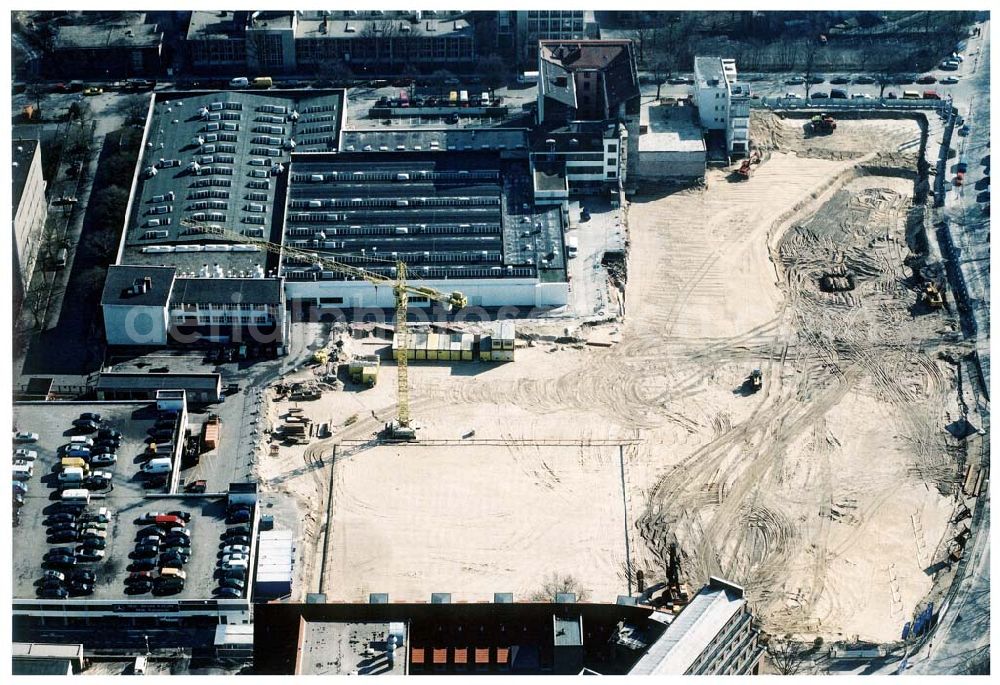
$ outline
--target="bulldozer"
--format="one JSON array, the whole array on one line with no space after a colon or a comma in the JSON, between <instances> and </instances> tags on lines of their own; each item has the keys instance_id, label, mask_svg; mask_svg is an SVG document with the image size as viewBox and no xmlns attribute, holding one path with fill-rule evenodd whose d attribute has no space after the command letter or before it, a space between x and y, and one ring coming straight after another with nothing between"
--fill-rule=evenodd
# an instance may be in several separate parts
<instances>
[{"instance_id":1,"label":"bulldozer","mask_svg":"<svg viewBox=\"0 0 1000 685\"><path fill-rule=\"evenodd\" d=\"M829 134L836 130L837 124L833 117L826 113L814 115L811 119L811 126L814 133L821 134Z\"/></svg>"},{"instance_id":2,"label":"bulldozer","mask_svg":"<svg viewBox=\"0 0 1000 685\"><path fill-rule=\"evenodd\" d=\"M923 293L925 301L930 308L937 309L943 307L943 296L940 290L934 282L927 282Z\"/></svg>"}]
</instances>

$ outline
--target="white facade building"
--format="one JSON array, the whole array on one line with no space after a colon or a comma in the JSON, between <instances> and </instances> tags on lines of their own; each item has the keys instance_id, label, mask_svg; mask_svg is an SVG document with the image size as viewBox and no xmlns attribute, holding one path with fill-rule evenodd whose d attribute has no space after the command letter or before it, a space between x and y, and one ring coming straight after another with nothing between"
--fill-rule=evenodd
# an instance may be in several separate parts
<instances>
[{"instance_id":1,"label":"white facade building","mask_svg":"<svg viewBox=\"0 0 1000 685\"><path fill-rule=\"evenodd\" d=\"M37 140L15 140L13 148L13 213L15 294L19 296L28 290L31 278L42 241L47 216L46 183L43 177L40 146Z\"/></svg>"},{"instance_id":2,"label":"white facade building","mask_svg":"<svg viewBox=\"0 0 1000 685\"><path fill-rule=\"evenodd\" d=\"M749 117L750 91L748 86L737 82L737 72L735 60L718 57L696 57L694 67L695 91L695 103L698 107L701 126L708 131L724 131L727 153L733 157L743 157L749 152Z\"/></svg>"}]
</instances>

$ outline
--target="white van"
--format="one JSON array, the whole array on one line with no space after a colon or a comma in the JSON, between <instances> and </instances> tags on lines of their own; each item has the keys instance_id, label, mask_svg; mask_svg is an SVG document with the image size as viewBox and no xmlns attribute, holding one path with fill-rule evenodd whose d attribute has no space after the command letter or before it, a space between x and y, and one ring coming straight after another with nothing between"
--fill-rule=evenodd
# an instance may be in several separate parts
<instances>
[{"instance_id":1,"label":"white van","mask_svg":"<svg viewBox=\"0 0 1000 685\"><path fill-rule=\"evenodd\" d=\"M235 77L229 82L229 86L233 88L245 88L249 86L249 79L245 77Z\"/></svg>"},{"instance_id":2,"label":"white van","mask_svg":"<svg viewBox=\"0 0 1000 685\"><path fill-rule=\"evenodd\" d=\"M33 475L33 464L30 463L22 465L13 465L13 478L16 480L29 480Z\"/></svg>"},{"instance_id":3,"label":"white van","mask_svg":"<svg viewBox=\"0 0 1000 685\"><path fill-rule=\"evenodd\" d=\"M83 489L66 489L61 491L61 501L67 503L78 503L89 504L91 494L89 490Z\"/></svg>"},{"instance_id":4,"label":"white van","mask_svg":"<svg viewBox=\"0 0 1000 685\"><path fill-rule=\"evenodd\" d=\"M73 436L70 440L70 445L79 446L83 446L92 447L94 443L93 439L86 436Z\"/></svg>"},{"instance_id":5,"label":"white van","mask_svg":"<svg viewBox=\"0 0 1000 685\"><path fill-rule=\"evenodd\" d=\"M565 240L567 253L567 257L572 258L577 257L578 247L578 238L575 236L567 236Z\"/></svg>"},{"instance_id":6,"label":"white van","mask_svg":"<svg viewBox=\"0 0 1000 685\"><path fill-rule=\"evenodd\" d=\"M147 657L143 656L137 656L134 663L133 668L133 675L145 675L146 668L147 664Z\"/></svg>"},{"instance_id":7,"label":"white van","mask_svg":"<svg viewBox=\"0 0 1000 685\"><path fill-rule=\"evenodd\" d=\"M81 482L85 476L83 469L78 467L70 467L72 468L67 468L58 474L58 481L61 483L71 482L76 483Z\"/></svg>"},{"instance_id":8,"label":"white van","mask_svg":"<svg viewBox=\"0 0 1000 685\"><path fill-rule=\"evenodd\" d=\"M168 473L172 470L172 460L169 458L154 458L142 466L142 470L147 473L157 474Z\"/></svg>"}]
</instances>

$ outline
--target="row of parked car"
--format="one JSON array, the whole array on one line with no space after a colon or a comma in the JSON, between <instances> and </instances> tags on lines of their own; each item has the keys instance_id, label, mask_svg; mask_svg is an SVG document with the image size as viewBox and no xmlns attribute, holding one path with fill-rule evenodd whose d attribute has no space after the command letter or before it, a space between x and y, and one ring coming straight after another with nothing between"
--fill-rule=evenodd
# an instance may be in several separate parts
<instances>
[{"instance_id":1,"label":"row of parked car","mask_svg":"<svg viewBox=\"0 0 1000 685\"><path fill-rule=\"evenodd\" d=\"M143 594L150 591L158 595L175 594L183 590L187 578L183 568L191 557L191 531L186 527L192 515L182 509L168 512L147 512L135 522L148 525L137 532L134 549L129 555L131 562L129 566L130 574L125 580L125 590L127 594ZM158 569L158 573L154 577L153 572Z\"/></svg>"},{"instance_id":2,"label":"row of parked car","mask_svg":"<svg viewBox=\"0 0 1000 685\"><path fill-rule=\"evenodd\" d=\"M84 506L60 505L60 511L49 515L44 522L50 531L75 531L81 543L75 547L51 547L44 555L42 563L43 574L36 582L37 593L42 599L64 599L70 596L85 596L93 593L97 575L94 571L78 568L81 564L97 562L103 559L111 517L108 508L104 507L88 512Z\"/></svg>"},{"instance_id":3,"label":"row of parked car","mask_svg":"<svg viewBox=\"0 0 1000 685\"><path fill-rule=\"evenodd\" d=\"M214 593L219 598L240 598L246 590L246 582L250 559L253 506L247 503L229 505L227 512L227 523L234 524L222 534L216 572L217 584Z\"/></svg>"},{"instance_id":4,"label":"row of parked car","mask_svg":"<svg viewBox=\"0 0 1000 685\"><path fill-rule=\"evenodd\" d=\"M73 430L80 434L72 436L69 442L60 448L61 461L58 466L57 484L62 488L97 490L106 489L112 485L113 473L107 470L91 470L100 466L107 467L116 465L118 460L117 452L121 444L122 434L102 420L101 414L86 412L73 422Z\"/></svg>"}]
</instances>

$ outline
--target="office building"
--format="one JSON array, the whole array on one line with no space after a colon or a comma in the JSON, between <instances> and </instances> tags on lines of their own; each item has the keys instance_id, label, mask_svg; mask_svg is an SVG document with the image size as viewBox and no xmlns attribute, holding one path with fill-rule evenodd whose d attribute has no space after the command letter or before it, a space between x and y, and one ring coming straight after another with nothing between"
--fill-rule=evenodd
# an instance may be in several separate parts
<instances>
[{"instance_id":1,"label":"office building","mask_svg":"<svg viewBox=\"0 0 1000 685\"><path fill-rule=\"evenodd\" d=\"M713 138L717 138L720 144L724 145L726 154L731 158L745 157L749 150L750 91L749 85L738 83L735 60L716 57L699 57L695 57L694 70L695 85L694 90L695 103L699 111L700 122L711 144Z\"/></svg>"},{"instance_id":2,"label":"office building","mask_svg":"<svg viewBox=\"0 0 1000 685\"><path fill-rule=\"evenodd\" d=\"M43 177L40 145L37 140L15 139L13 143L13 189L12 193L13 241L13 269L15 305L19 306L28 290L44 236L47 217L46 183Z\"/></svg>"}]
</instances>

